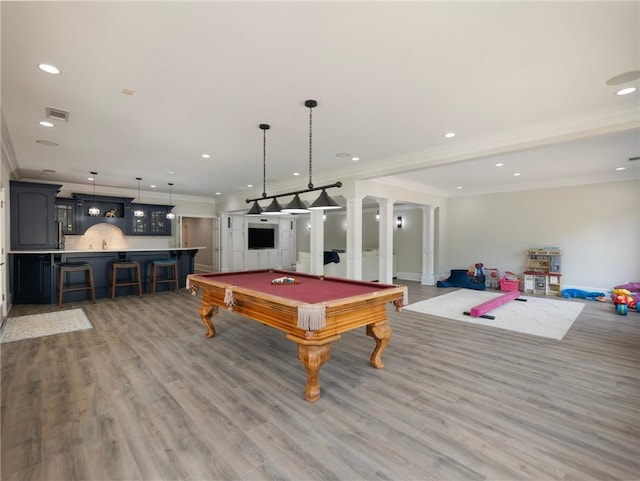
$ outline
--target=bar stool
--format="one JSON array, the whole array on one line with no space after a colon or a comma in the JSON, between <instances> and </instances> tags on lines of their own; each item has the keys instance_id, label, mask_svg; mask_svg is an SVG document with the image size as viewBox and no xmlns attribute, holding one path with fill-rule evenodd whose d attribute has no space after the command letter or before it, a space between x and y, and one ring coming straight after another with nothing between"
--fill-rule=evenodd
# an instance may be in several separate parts
<instances>
[{"instance_id":1,"label":"bar stool","mask_svg":"<svg viewBox=\"0 0 640 481\"><path fill-rule=\"evenodd\" d=\"M112 263L111 276L111 285L110 296L111 300L114 300L117 287L128 286L136 286L137 290L137 296L141 298L142 292L142 288L140 268L139 262L135 261L117 261ZM119 269L125 269L131 272L131 279L118 281L117 274Z\"/></svg>"},{"instance_id":2,"label":"bar stool","mask_svg":"<svg viewBox=\"0 0 640 481\"><path fill-rule=\"evenodd\" d=\"M94 281L92 267L89 263L80 263L66 262L58 264L58 280L57 287L58 307L62 307L64 291L65 292L88 290L89 301L95 302L95 298ZM66 275L75 272L85 272L85 284L70 284L70 276Z\"/></svg>"},{"instance_id":3,"label":"bar stool","mask_svg":"<svg viewBox=\"0 0 640 481\"><path fill-rule=\"evenodd\" d=\"M157 283L172 283L176 294L179 290L178 283L178 271L177 260L167 259L163 260L158 260L152 261L151 280L151 291L150 295L154 296ZM158 268L166 268L167 270L165 278L158 278Z\"/></svg>"}]
</instances>

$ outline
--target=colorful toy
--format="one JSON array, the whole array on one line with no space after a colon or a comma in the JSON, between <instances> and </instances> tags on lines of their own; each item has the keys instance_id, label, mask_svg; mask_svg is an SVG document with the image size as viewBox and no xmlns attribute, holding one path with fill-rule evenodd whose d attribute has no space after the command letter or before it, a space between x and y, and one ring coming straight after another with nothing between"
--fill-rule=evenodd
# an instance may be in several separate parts
<instances>
[{"instance_id":1,"label":"colorful toy","mask_svg":"<svg viewBox=\"0 0 640 481\"><path fill-rule=\"evenodd\" d=\"M616 312L620 315L627 315L629 309L636 309L640 312L637 301L632 296L630 291L626 289L621 289L617 288L613 290L612 299L616 308Z\"/></svg>"}]
</instances>

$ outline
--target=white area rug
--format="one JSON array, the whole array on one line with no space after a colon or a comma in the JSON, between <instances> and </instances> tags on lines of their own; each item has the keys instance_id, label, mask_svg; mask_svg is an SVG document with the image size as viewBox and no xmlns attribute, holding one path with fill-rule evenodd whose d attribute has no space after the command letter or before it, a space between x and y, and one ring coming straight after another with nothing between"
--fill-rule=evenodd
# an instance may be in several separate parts
<instances>
[{"instance_id":1,"label":"white area rug","mask_svg":"<svg viewBox=\"0 0 640 481\"><path fill-rule=\"evenodd\" d=\"M474 306L504 294L496 291L478 291L467 289L461 289L437 297L409 305L403 309L430 315L457 320L470 323L495 327L532 335L561 340L569 329L584 307L584 303L544 298L520 296L528 302L512 301L486 314L495 316L494 320L477 317L465 316L462 312L469 311Z\"/></svg>"},{"instance_id":2,"label":"white area rug","mask_svg":"<svg viewBox=\"0 0 640 481\"><path fill-rule=\"evenodd\" d=\"M93 327L82 308L9 318L7 318L4 328L0 337L0 343L8 343L26 339L34 338L76 331L88 329L92 329Z\"/></svg>"}]
</instances>

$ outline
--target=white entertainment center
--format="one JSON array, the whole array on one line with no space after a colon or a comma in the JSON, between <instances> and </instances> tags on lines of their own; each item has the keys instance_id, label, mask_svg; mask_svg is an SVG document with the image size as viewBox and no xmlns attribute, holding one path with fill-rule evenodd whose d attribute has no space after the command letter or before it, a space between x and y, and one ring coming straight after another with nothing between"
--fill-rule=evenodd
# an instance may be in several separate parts
<instances>
[{"instance_id":1,"label":"white entertainment center","mask_svg":"<svg viewBox=\"0 0 640 481\"><path fill-rule=\"evenodd\" d=\"M225 272L235 270L267 268L278 268L289 269L295 265L297 253L296 242L296 222L293 216L255 216L247 217L242 214L226 213L221 216L221 271Z\"/></svg>"}]
</instances>

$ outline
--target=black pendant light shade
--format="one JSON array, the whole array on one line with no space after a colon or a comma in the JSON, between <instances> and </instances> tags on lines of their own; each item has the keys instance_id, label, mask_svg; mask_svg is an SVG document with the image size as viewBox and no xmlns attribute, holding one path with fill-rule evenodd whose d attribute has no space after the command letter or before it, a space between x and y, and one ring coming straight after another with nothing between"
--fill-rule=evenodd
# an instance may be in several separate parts
<instances>
[{"instance_id":1,"label":"black pendant light shade","mask_svg":"<svg viewBox=\"0 0 640 481\"><path fill-rule=\"evenodd\" d=\"M294 197L282 210L285 213L308 213L309 209L304 201L301 200L297 193Z\"/></svg>"},{"instance_id":2,"label":"black pendant light shade","mask_svg":"<svg viewBox=\"0 0 640 481\"><path fill-rule=\"evenodd\" d=\"M248 216L259 216L263 211L262 207L258 204L258 201L254 201L254 202L251 208L247 211L245 215Z\"/></svg>"},{"instance_id":3,"label":"black pendant light shade","mask_svg":"<svg viewBox=\"0 0 640 481\"><path fill-rule=\"evenodd\" d=\"M265 209L262 212L263 215L283 215L287 213L283 212L282 211L283 207L282 206L277 200L278 199L274 198L273 199L270 205Z\"/></svg>"},{"instance_id":4,"label":"black pendant light shade","mask_svg":"<svg viewBox=\"0 0 640 481\"><path fill-rule=\"evenodd\" d=\"M320 195L307 209L314 210L327 210L340 209L341 207L337 202L328 195L324 189L323 189Z\"/></svg>"}]
</instances>

